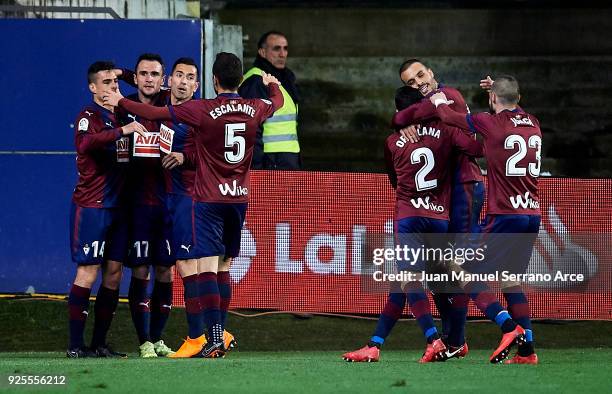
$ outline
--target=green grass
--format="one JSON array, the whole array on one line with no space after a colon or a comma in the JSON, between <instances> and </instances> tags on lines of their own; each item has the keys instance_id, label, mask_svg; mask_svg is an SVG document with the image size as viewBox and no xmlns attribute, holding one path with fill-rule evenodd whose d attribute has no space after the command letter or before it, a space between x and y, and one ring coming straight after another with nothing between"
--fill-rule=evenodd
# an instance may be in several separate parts
<instances>
[{"instance_id":1,"label":"green grass","mask_svg":"<svg viewBox=\"0 0 612 394\"><path fill-rule=\"evenodd\" d=\"M564 392L581 391L585 393L612 392L612 322L534 322L534 331L541 364L536 366L492 365L488 363L488 356L499 340L499 329L491 323L470 322L466 329L471 352L466 359L426 365L416 363L424 347L422 336L414 321L399 322L383 349L381 362L368 364L349 364L340 359L342 352L362 346L371 334L376 321L314 316L310 319L301 320L289 315L275 315L255 318L229 317L229 328L237 337L240 346L223 360L177 360L165 359L141 360L136 357L137 342L127 306L120 305L108 338L116 349L131 352L128 360L83 359L70 361L64 357L67 339L66 302L31 300L0 300L0 353L0 378L0 391L29 392L47 392L54 387L10 387L7 383L7 375L66 375L68 384L56 390L75 392L183 392L187 391L242 392L369 392L499 392L503 393ZM175 348L186 333L184 310L178 308L172 312L165 334L166 342ZM93 319L89 319L86 338L90 338Z\"/></svg>"},{"instance_id":2,"label":"green grass","mask_svg":"<svg viewBox=\"0 0 612 394\"><path fill-rule=\"evenodd\" d=\"M238 339L241 349L247 351L273 351L286 350L305 351L328 350L349 350L363 345L371 335L376 323L372 320L361 320L345 318L316 316L310 319L301 320L289 315L273 315L248 319L231 314L228 318L228 328ZM28 299L16 300L0 300L0 351L8 352L23 351L64 351L67 343L67 302ZM593 321L589 322L534 322L534 333L538 348L551 348L612 347L612 321ZM110 343L119 350L136 351L138 344L127 305L120 304L108 337ZM414 320L399 322L385 344L385 350L415 350L422 351L423 345L422 335ZM490 350L499 342L500 330L491 322L469 322L465 331L471 349ZM184 309L173 309L165 331L164 340L172 347L179 346L187 331ZM93 322L93 306L90 306L90 316L87 322L86 339L91 337Z\"/></svg>"},{"instance_id":3,"label":"green grass","mask_svg":"<svg viewBox=\"0 0 612 394\"><path fill-rule=\"evenodd\" d=\"M530 392L569 392L599 393L609 392L612 355L611 349L574 349L554 350L540 351L541 364L537 366L490 365L486 362L489 351L473 351L465 359L433 364L421 365L416 362L420 354L415 351L385 351L380 363L349 364L341 360L338 352L233 352L226 359L210 360L177 360L165 359L143 360L135 358L124 360L104 360L96 359L68 360L58 353L5 353L0 356L0 375L3 379L0 388L7 389L6 378L8 374L35 375L65 375L67 384L61 390L72 392L195 392L260 392L264 393L361 392L375 393L402 392L425 392L429 393L450 392ZM14 392L23 392L23 388L15 388Z\"/></svg>"}]
</instances>

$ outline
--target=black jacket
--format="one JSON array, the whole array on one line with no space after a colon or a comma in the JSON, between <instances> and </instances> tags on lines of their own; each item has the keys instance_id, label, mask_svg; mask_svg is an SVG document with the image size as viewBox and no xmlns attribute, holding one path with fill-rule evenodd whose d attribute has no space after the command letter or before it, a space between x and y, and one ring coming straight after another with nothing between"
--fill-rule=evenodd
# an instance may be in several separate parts
<instances>
[{"instance_id":1,"label":"black jacket","mask_svg":"<svg viewBox=\"0 0 612 394\"><path fill-rule=\"evenodd\" d=\"M276 77L287 91L295 103L298 104L300 100L299 92L296 83L296 79L294 74L289 68L278 69L265 59L258 55L252 65L261 69L265 72L271 74ZM262 76L254 75L243 82L238 91L241 97L246 98L269 98L268 94L268 90L263 83Z\"/></svg>"}]
</instances>

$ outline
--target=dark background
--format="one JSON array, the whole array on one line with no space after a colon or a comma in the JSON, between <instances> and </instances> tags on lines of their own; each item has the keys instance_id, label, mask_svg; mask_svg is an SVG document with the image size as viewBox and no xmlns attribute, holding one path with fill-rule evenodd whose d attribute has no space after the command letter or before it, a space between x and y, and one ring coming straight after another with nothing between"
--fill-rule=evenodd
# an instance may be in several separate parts
<instances>
[{"instance_id":1,"label":"dark background","mask_svg":"<svg viewBox=\"0 0 612 394\"><path fill-rule=\"evenodd\" d=\"M297 75L303 97L300 107L300 140L306 170L383 171L382 147L389 130L389 121L394 111L393 90L401 85L397 70L403 59L414 57L423 59L433 70L438 80L461 90L472 111L487 110L487 95L477 87L482 76L504 73L515 75L520 82L522 97L521 105L540 120L544 134L542 170L555 176L588 177L610 177L612 173L612 38L609 28L612 10L606 2L590 1L573 2L570 7L551 1L334 1L326 2L288 1L229 1L225 2L202 2L202 12L225 24L243 25L246 68L255 56L257 38L268 29L280 30L288 36L290 50L288 65Z\"/></svg>"}]
</instances>

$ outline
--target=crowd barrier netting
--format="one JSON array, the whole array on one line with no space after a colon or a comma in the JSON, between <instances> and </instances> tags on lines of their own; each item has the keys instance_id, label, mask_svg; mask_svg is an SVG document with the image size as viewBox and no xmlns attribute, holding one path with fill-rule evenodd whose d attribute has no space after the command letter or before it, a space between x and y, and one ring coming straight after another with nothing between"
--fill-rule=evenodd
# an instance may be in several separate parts
<instances>
[{"instance_id":1,"label":"crowd barrier netting","mask_svg":"<svg viewBox=\"0 0 612 394\"><path fill-rule=\"evenodd\" d=\"M385 174L253 171L249 190L250 200L245 226L243 230L240 256L234 260L231 271L233 291L231 309L247 309L350 314L379 314L386 299L385 292L364 292L361 281L362 268L373 261L362 246L367 235L392 232L395 195ZM585 277L582 282L545 282L526 287L533 318L543 319L612 319L612 255L610 237L612 226L612 179L582 179L540 178L540 201L542 213L542 223L528 271L552 271L560 269L565 272L580 273ZM174 304L183 306L183 284L177 276L174 287ZM482 317L479 311L470 303L469 317Z\"/></svg>"}]
</instances>

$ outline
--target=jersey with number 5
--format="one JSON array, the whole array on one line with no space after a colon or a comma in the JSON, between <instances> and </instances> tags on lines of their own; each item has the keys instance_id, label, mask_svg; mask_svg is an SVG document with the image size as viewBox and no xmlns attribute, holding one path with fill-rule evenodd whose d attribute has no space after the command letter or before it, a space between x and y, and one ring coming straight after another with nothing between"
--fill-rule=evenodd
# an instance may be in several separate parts
<instances>
[{"instance_id":1,"label":"jersey with number 5","mask_svg":"<svg viewBox=\"0 0 612 394\"><path fill-rule=\"evenodd\" d=\"M180 105L169 107L178 121L194 125L194 133L197 167L193 195L194 200L204 202L212 202L231 203L248 202L249 186L249 173L257 131L260 126L275 110L271 101L260 99L245 99L236 94L221 94L214 99L204 100L191 100Z\"/></svg>"},{"instance_id":2,"label":"jersey with number 5","mask_svg":"<svg viewBox=\"0 0 612 394\"><path fill-rule=\"evenodd\" d=\"M469 127L483 136L486 160L488 165L488 214L516 214L539 215L540 211L538 192L538 179L540 172L542 136L538 120L532 115L524 112L520 108L513 111L505 110L497 114L481 113L466 116Z\"/></svg>"}]
</instances>

